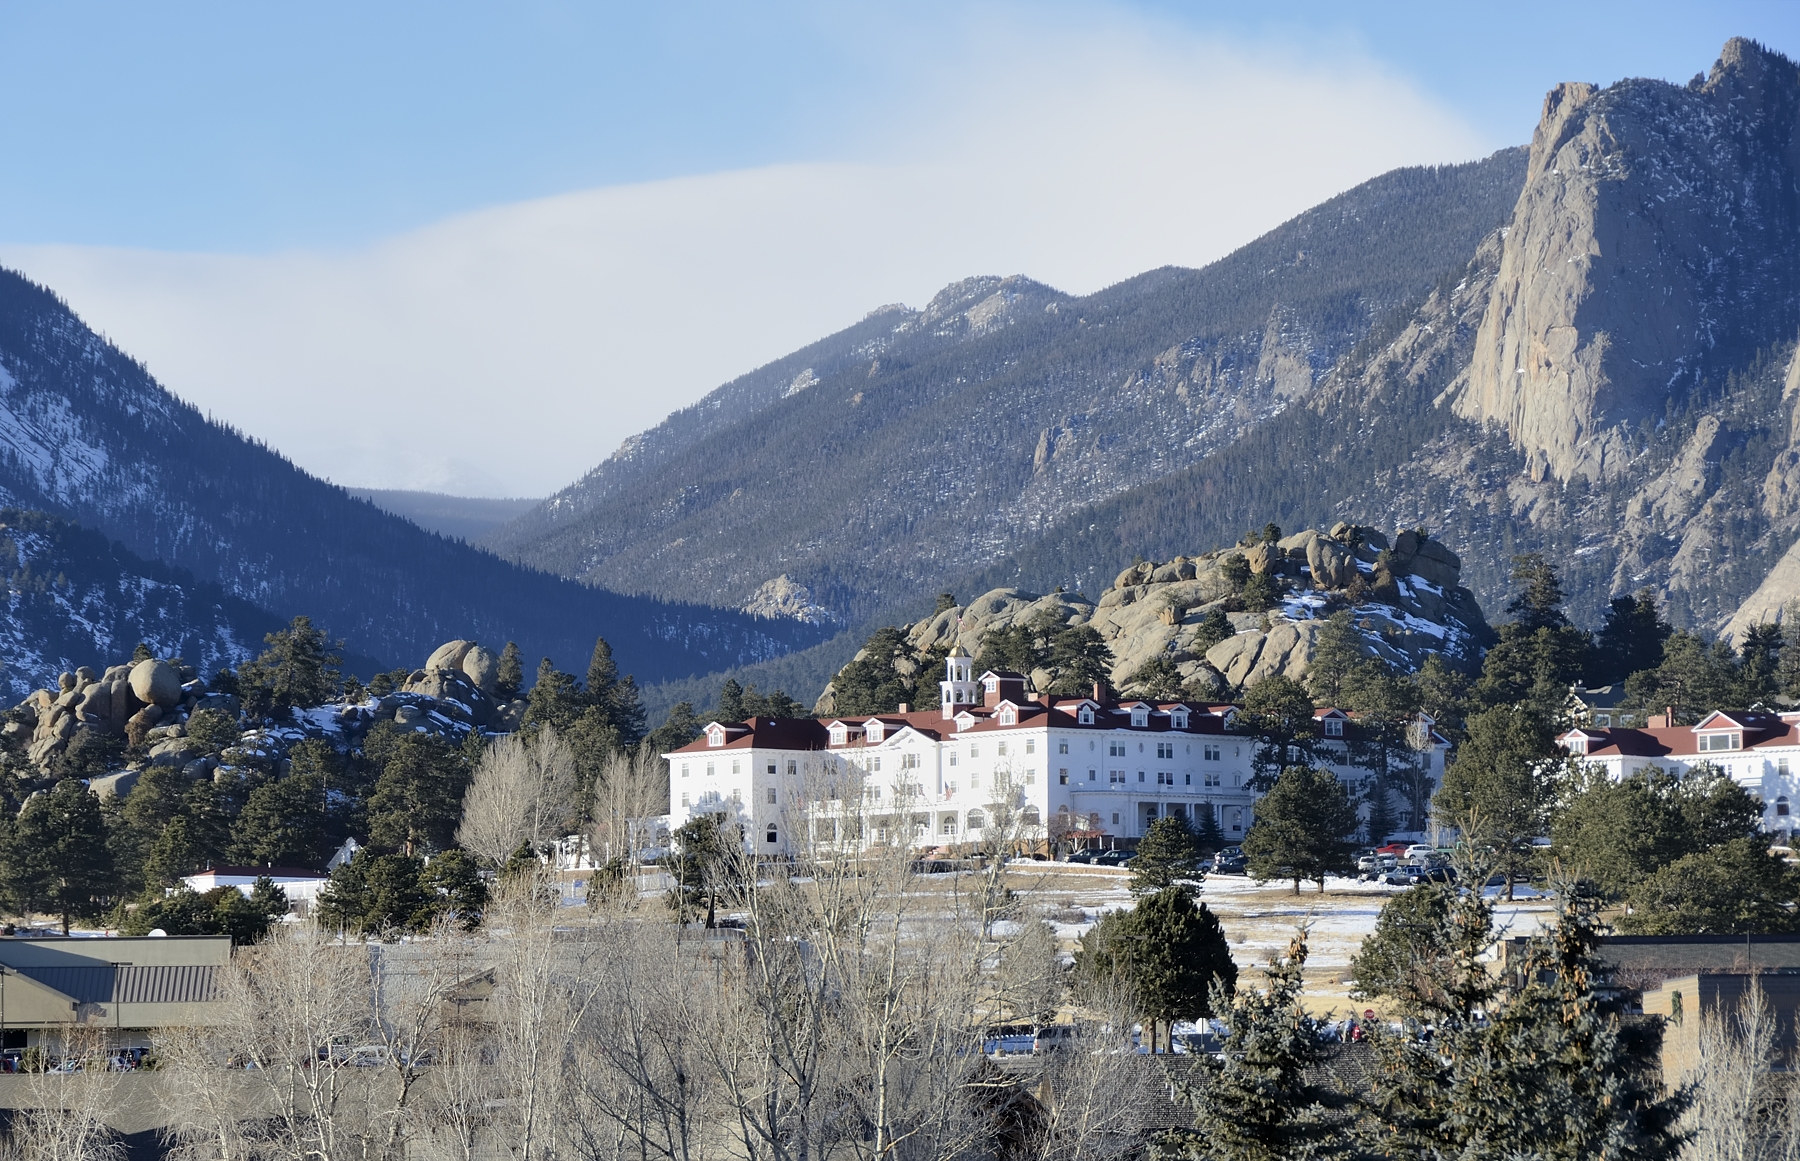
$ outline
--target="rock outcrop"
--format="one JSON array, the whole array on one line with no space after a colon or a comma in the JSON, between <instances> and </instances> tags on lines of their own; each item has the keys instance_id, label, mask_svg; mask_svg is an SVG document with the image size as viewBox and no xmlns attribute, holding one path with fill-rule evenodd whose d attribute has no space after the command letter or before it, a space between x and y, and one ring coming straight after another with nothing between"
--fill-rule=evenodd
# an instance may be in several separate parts
<instances>
[{"instance_id":1,"label":"rock outcrop","mask_svg":"<svg viewBox=\"0 0 1800 1161\"><path fill-rule=\"evenodd\" d=\"M1728 42L1709 76L1683 87L1652 80L1628 80L1600 91L1590 84L1561 84L1548 95L1533 139L1527 177L1504 239L1499 272L1455 401L1458 414L1503 425L1537 477L1607 479L1624 472L1641 441L1638 429L1658 422L1702 380L1715 349L1735 358L1772 341L1791 339L1800 293L1800 77L1793 63L1745 39Z\"/></svg>"},{"instance_id":2,"label":"rock outcrop","mask_svg":"<svg viewBox=\"0 0 1800 1161\"><path fill-rule=\"evenodd\" d=\"M1305 679L1325 617L1340 609L1349 609L1370 653L1410 672L1435 653L1465 671L1474 668L1490 631L1474 596L1459 585L1461 561L1449 548L1410 529L1390 538L1375 529L1340 522L1328 532L1307 530L1272 543L1260 542L1164 562L1140 562L1123 569L1096 601L1068 593L1035 594L1015 588L998 588L964 605L947 608L906 628L906 639L917 654L941 652L958 646L978 657L987 634L1016 625L1091 625L1112 651L1111 684L1123 690L1147 663L1166 656L1187 683L1225 697L1273 674ZM1230 611L1240 605L1232 575L1242 568L1271 574L1284 589L1279 605L1265 612ZM833 713L834 691L828 685L814 712ZM1039 689L1048 686L1051 675L1041 670L1029 676ZM1223 613L1231 632L1214 641L1218 618Z\"/></svg>"}]
</instances>

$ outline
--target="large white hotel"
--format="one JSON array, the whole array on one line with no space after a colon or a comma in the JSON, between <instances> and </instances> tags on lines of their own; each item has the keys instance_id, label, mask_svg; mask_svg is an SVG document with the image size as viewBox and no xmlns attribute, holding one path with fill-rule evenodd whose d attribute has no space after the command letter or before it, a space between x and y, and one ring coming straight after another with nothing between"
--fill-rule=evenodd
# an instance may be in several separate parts
<instances>
[{"instance_id":1,"label":"large white hotel","mask_svg":"<svg viewBox=\"0 0 1800 1161\"><path fill-rule=\"evenodd\" d=\"M832 720L755 718L739 723L712 722L697 741L665 755L670 765L670 823L677 828L699 814L723 815L741 825L757 854L790 854L806 841L958 845L980 842L999 831L1024 839L1136 839L1156 818L1178 814L1196 822L1209 811L1228 841L1240 841L1251 825L1257 793L1251 785L1257 736L1236 730L1236 706L1081 698L1030 697L1022 675L991 671L975 676L971 659L959 648L947 660L938 708ZM1315 714L1318 760L1349 778L1363 774L1350 762L1349 717L1336 709ZM1434 783L1441 777L1447 742L1422 720L1417 757Z\"/></svg>"}]
</instances>

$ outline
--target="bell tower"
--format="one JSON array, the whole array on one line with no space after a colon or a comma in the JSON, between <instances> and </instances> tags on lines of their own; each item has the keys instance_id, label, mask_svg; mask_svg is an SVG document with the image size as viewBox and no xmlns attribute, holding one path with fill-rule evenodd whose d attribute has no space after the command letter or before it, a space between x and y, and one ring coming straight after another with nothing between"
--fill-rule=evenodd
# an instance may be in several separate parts
<instances>
[{"instance_id":1,"label":"bell tower","mask_svg":"<svg viewBox=\"0 0 1800 1161\"><path fill-rule=\"evenodd\" d=\"M955 646L946 659L946 678L940 683L941 691L942 717L946 719L954 718L961 709L978 705L981 700L981 689L973 674L973 658L960 646Z\"/></svg>"}]
</instances>

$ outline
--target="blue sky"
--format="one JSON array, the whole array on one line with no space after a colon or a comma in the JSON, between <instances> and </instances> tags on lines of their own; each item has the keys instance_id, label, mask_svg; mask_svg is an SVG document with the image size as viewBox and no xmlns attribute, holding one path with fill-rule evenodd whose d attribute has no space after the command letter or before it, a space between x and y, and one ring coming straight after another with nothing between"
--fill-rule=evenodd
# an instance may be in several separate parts
<instances>
[{"instance_id":1,"label":"blue sky","mask_svg":"<svg viewBox=\"0 0 1800 1161\"><path fill-rule=\"evenodd\" d=\"M341 482L538 493L574 477L632 432L725 379L896 298L915 303L954 276L1025 272L1083 292L1160 262L1203 263L1332 192L1398 163L1461 160L1528 139L1544 91L1556 82L1647 75L1682 80L1707 67L1728 35L1748 35L1800 55L1800 4L1129 3L438 3L424 4L0 4L0 258L49 282L179 391ZM469 406L523 389L549 404L589 407L586 422L554 437L505 430L482 457L432 457L444 431L422 420L384 442L346 443L318 413L352 399L382 418L414 416L437 397ZM1144 204L1138 183L1093 178L1144 164L1160 187L1205 186L1204 193ZM970 201L1009 203L1006 229L959 232ZM532 300L517 318L496 320L489 283ZM382 288L349 319L332 313L350 285ZM1194 151L1184 170L1155 155L1186 143ZM892 224L919 208L927 221L912 238ZM745 250L738 240L762 231L785 244ZM620 288L657 282L669 283L646 300Z\"/></svg>"}]
</instances>

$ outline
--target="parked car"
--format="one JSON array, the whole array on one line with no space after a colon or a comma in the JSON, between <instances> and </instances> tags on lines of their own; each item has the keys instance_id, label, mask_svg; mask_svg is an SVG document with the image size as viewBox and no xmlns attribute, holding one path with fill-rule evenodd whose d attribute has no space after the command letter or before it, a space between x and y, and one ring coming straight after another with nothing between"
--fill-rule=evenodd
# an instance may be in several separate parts
<instances>
[{"instance_id":1,"label":"parked car","mask_svg":"<svg viewBox=\"0 0 1800 1161\"><path fill-rule=\"evenodd\" d=\"M1089 850L1079 850L1071 853L1067 856L1066 862L1073 864L1092 864L1100 852Z\"/></svg>"},{"instance_id":2,"label":"parked car","mask_svg":"<svg viewBox=\"0 0 1800 1161\"><path fill-rule=\"evenodd\" d=\"M1130 861L1132 853L1117 849L1102 852L1095 857L1093 861L1095 865L1116 867L1124 865Z\"/></svg>"},{"instance_id":3,"label":"parked car","mask_svg":"<svg viewBox=\"0 0 1800 1161\"><path fill-rule=\"evenodd\" d=\"M1215 874L1245 874L1247 870L1247 861L1240 855L1229 855L1222 851L1213 859L1211 871Z\"/></svg>"}]
</instances>

